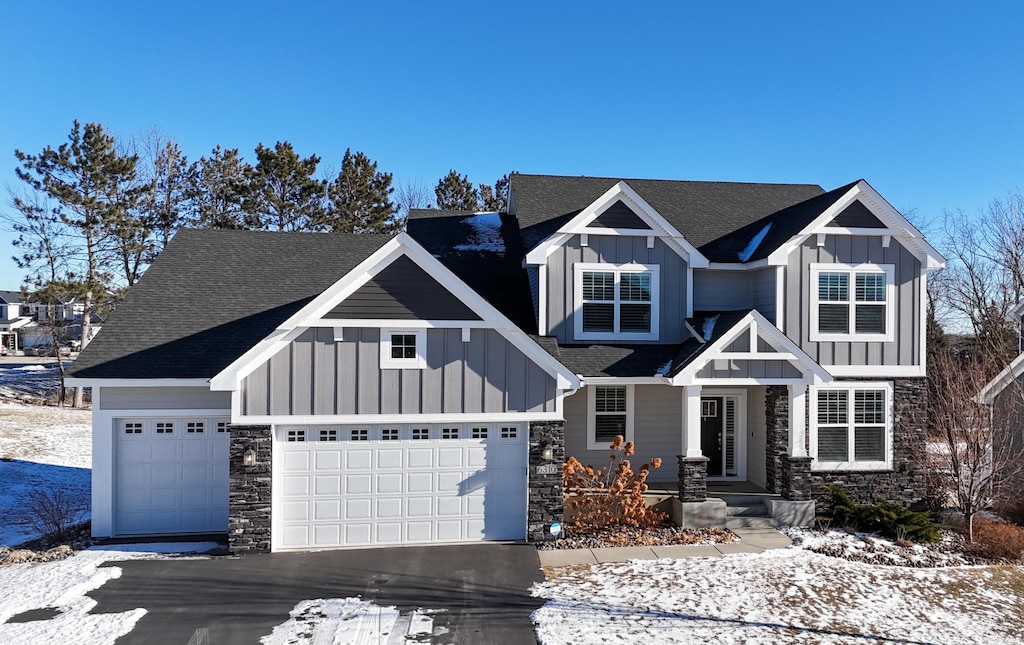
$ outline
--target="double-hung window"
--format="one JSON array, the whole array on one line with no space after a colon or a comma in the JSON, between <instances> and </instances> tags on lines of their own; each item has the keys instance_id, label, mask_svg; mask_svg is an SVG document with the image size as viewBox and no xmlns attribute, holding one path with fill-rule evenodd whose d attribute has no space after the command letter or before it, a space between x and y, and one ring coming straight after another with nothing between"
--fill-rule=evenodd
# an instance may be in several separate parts
<instances>
[{"instance_id":1,"label":"double-hung window","mask_svg":"<svg viewBox=\"0 0 1024 645\"><path fill-rule=\"evenodd\" d=\"M588 449L595 450L609 448L617 435L622 435L626 441L633 441L633 393L632 386L623 385L619 386L589 386L588 402L590 410L588 417Z\"/></svg>"},{"instance_id":2,"label":"double-hung window","mask_svg":"<svg viewBox=\"0 0 1024 645\"><path fill-rule=\"evenodd\" d=\"M815 460L813 467L818 470L880 470L892 468L892 385L887 382L853 383L838 382L812 388L810 406L810 451Z\"/></svg>"},{"instance_id":3,"label":"double-hung window","mask_svg":"<svg viewBox=\"0 0 1024 645\"><path fill-rule=\"evenodd\" d=\"M658 336L659 316L659 267L634 264L621 265L577 264L575 268L575 338L582 340L656 340Z\"/></svg>"},{"instance_id":4,"label":"double-hung window","mask_svg":"<svg viewBox=\"0 0 1024 645\"><path fill-rule=\"evenodd\" d=\"M893 265L880 265L866 264L853 266L833 264L811 264L811 314L810 341L894 341L895 282Z\"/></svg>"}]
</instances>

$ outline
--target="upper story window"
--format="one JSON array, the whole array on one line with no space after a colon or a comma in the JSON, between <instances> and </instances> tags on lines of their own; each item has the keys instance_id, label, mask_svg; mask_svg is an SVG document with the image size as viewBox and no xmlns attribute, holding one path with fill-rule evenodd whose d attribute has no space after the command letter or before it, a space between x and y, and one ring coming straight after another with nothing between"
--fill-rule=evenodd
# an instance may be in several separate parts
<instances>
[{"instance_id":1,"label":"upper story window","mask_svg":"<svg viewBox=\"0 0 1024 645\"><path fill-rule=\"evenodd\" d=\"M380 345L380 369L420 369L426 366L426 329L382 329Z\"/></svg>"},{"instance_id":2,"label":"upper story window","mask_svg":"<svg viewBox=\"0 0 1024 645\"><path fill-rule=\"evenodd\" d=\"M895 282L893 265L864 264L855 266L836 264L811 264L811 308L810 341L894 341Z\"/></svg>"},{"instance_id":3,"label":"upper story window","mask_svg":"<svg viewBox=\"0 0 1024 645\"><path fill-rule=\"evenodd\" d=\"M659 267L635 264L621 265L591 264L576 264L574 268L575 274L575 338L583 340L654 340L658 339L659 287Z\"/></svg>"},{"instance_id":4,"label":"upper story window","mask_svg":"<svg viewBox=\"0 0 1024 645\"><path fill-rule=\"evenodd\" d=\"M828 385L811 388L809 437L811 455L815 460L813 468L817 470L879 470L890 469L892 464L892 385L888 382L853 383L839 381Z\"/></svg>"}]
</instances>

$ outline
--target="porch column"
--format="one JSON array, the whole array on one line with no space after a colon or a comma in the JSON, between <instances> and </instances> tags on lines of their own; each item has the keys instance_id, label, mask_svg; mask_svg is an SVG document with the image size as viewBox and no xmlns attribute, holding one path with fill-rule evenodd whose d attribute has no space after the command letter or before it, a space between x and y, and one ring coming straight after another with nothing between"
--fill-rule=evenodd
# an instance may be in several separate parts
<instances>
[{"instance_id":1,"label":"porch column","mask_svg":"<svg viewBox=\"0 0 1024 645\"><path fill-rule=\"evenodd\" d=\"M790 457L807 457L806 442L806 384L788 384L789 404L789 432L788 451Z\"/></svg>"},{"instance_id":2,"label":"porch column","mask_svg":"<svg viewBox=\"0 0 1024 645\"><path fill-rule=\"evenodd\" d=\"M703 457L701 446L701 393L702 387L698 385L690 385L684 387L683 412L683 456L687 458L698 458Z\"/></svg>"}]
</instances>

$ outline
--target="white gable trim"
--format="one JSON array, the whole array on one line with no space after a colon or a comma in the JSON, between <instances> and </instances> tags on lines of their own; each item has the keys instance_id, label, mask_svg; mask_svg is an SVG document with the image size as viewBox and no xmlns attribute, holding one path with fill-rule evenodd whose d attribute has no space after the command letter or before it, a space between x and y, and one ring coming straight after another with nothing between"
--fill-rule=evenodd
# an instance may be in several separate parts
<instances>
[{"instance_id":1,"label":"white gable trim","mask_svg":"<svg viewBox=\"0 0 1024 645\"><path fill-rule=\"evenodd\" d=\"M1024 374L1024 352L1016 358L1003 370L992 379L989 383L985 385L977 396L978 401L985 404L992 404L997 396L1008 386L1019 378Z\"/></svg>"},{"instance_id":2,"label":"white gable trim","mask_svg":"<svg viewBox=\"0 0 1024 645\"><path fill-rule=\"evenodd\" d=\"M712 361L717 359L736 360L785 360L799 369L803 375L801 382L812 384L829 382L833 380L831 375L819 365L796 344L775 327L758 310L752 310L729 330L702 352L698 358L686 366L672 378L672 384L678 386L698 383L709 384L740 383L735 379L704 379L697 377L697 373ZM724 350L744 334L750 335L750 346L747 352L728 352ZM797 379L742 379L746 382L763 384L792 383ZM777 352L757 352L757 336L763 337Z\"/></svg>"},{"instance_id":3,"label":"white gable trim","mask_svg":"<svg viewBox=\"0 0 1024 645\"><path fill-rule=\"evenodd\" d=\"M337 321L323 319L324 315L401 256L407 256L504 337L527 357L555 379L557 389L575 389L579 387L579 379L500 312L475 292L406 233L401 232L280 325L270 334L210 380L210 390L236 391L240 388L242 380L307 329L328 323L334 327ZM466 326L457 321L451 326L460 327Z\"/></svg>"},{"instance_id":4,"label":"white gable trim","mask_svg":"<svg viewBox=\"0 0 1024 645\"><path fill-rule=\"evenodd\" d=\"M917 257L927 269L936 269L945 266L946 259L924 239L923 234L891 205L864 180L861 180L796 235L769 255L768 263L772 265L786 265L789 253L801 245L810 235L867 235L883 237L894 237ZM855 201L859 201L868 208L887 228L857 228L851 229L827 226L833 219Z\"/></svg>"},{"instance_id":5,"label":"white gable trim","mask_svg":"<svg viewBox=\"0 0 1024 645\"><path fill-rule=\"evenodd\" d=\"M619 181L602 195L527 254L526 259L527 264L544 264L547 258L572 236L577 234L584 235L653 236L663 238L669 246L693 267L704 268L708 267L708 261L685 237L624 181ZM624 229L590 228L589 225L616 202L620 200L627 204L642 220L650 226L650 230L640 229Z\"/></svg>"}]
</instances>

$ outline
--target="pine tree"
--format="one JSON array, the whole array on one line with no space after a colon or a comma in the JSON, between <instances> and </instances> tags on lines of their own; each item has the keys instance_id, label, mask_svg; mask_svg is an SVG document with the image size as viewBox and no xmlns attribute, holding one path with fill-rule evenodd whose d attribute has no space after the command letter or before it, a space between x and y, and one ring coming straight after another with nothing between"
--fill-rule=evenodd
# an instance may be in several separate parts
<instances>
[{"instance_id":1,"label":"pine tree","mask_svg":"<svg viewBox=\"0 0 1024 645\"><path fill-rule=\"evenodd\" d=\"M330 206L323 221L328 231L351 233L392 233L400 228L402 222L396 218L397 208L390 198L394 191L391 173L377 172L377 164L361 152L352 153L348 148L343 158L341 171L329 187Z\"/></svg>"},{"instance_id":2,"label":"pine tree","mask_svg":"<svg viewBox=\"0 0 1024 645\"><path fill-rule=\"evenodd\" d=\"M281 231L308 231L321 229L324 213L324 199L326 195L326 182L314 178L321 158L315 155L302 159L295 151L291 143L278 141L272 149L259 144L255 150L257 163L246 194L244 209L258 221L258 228Z\"/></svg>"},{"instance_id":3,"label":"pine tree","mask_svg":"<svg viewBox=\"0 0 1024 645\"><path fill-rule=\"evenodd\" d=\"M479 209L483 211L491 211L504 212L507 210L509 177L507 174L496 182L493 188L486 184L479 184Z\"/></svg>"},{"instance_id":4,"label":"pine tree","mask_svg":"<svg viewBox=\"0 0 1024 645\"><path fill-rule=\"evenodd\" d=\"M188 181L192 184L189 190L192 206L192 223L200 228L229 229L256 228L248 218L243 208L246 192L254 169L242 160L237 149L223 149L218 145L212 151L209 157L202 157L189 168Z\"/></svg>"},{"instance_id":5,"label":"pine tree","mask_svg":"<svg viewBox=\"0 0 1024 645\"><path fill-rule=\"evenodd\" d=\"M435 189L438 208L442 210L451 210L474 211L478 209L479 194L477 190L469 180L467 176L461 175L453 169L443 178L439 182Z\"/></svg>"}]
</instances>

